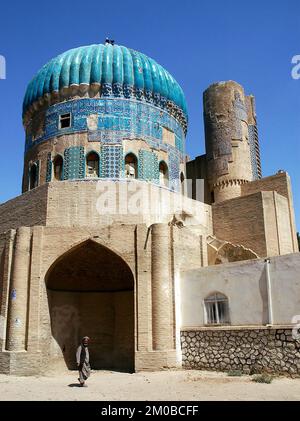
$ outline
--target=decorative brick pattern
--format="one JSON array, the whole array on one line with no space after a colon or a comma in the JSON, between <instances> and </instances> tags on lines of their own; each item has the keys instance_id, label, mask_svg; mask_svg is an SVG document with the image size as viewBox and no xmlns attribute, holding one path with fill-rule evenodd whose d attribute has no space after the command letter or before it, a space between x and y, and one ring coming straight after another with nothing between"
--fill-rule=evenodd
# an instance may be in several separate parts
<instances>
[{"instance_id":1,"label":"decorative brick pattern","mask_svg":"<svg viewBox=\"0 0 300 421\"><path fill-rule=\"evenodd\" d=\"M240 120L242 120L246 122L248 121L247 112L245 104L243 102L240 97L237 97L234 102L234 106L236 118Z\"/></svg>"},{"instance_id":2,"label":"decorative brick pattern","mask_svg":"<svg viewBox=\"0 0 300 421\"><path fill-rule=\"evenodd\" d=\"M257 156L256 144L258 143L256 128L257 127L253 125L249 125L248 128L249 138L248 136L250 147L250 152L251 162L253 174L253 180L258 180L260 177L260 172L258 167Z\"/></svg>"}]
</instances>

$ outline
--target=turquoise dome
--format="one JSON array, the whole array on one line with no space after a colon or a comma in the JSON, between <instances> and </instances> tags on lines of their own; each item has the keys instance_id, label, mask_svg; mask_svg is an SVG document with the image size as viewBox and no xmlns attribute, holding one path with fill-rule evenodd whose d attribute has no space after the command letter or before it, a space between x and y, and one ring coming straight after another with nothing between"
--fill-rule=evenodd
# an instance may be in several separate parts
<instances>
[{"instance_id":1,"label":"turquoise dome","mask_svg":"<svg viewBox=\"0 0 300 421\"><path fill-rule=\"evenodd\" d=\"M23 104L23 114L27 111L32 104L46 95L60 91L65 88L82 85L101 86L101 96L112 97L126 97L151 102L161 107L174 108L187 119L187 109L184 94L182 89L169 72L152 59L143 54L123 46L113 45L108 43L81 47L70 50L58 56L45 65L41 69L28 85Z\"/></svg>"}]
</instances>

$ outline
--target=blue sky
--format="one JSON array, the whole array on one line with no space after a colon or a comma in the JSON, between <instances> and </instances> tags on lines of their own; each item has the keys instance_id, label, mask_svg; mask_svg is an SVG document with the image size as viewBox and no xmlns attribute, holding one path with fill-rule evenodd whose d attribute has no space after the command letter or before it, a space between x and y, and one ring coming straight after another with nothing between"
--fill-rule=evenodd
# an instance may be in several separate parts
<instances>
[{"instance_id":1,"label":"blue sky","mask_svg":"<svg viewBox=\"0 0 300 421\"><path fill-rule=\"evenodd\" d=\"M212 82L223 80L235 80L243 85L247 94L255 94L257 107L263 176L274 174L280 169L287 170L292 178L297 224L300 231L300 148L299 143L300 81L291 78L292 57L300 53L299 35L300 21L300 2L296 0L277 1L207 0L156 0L146 1L128 0L100 1L54 0L45 2L29 0L25 1L3 1L1 3L0 54L5 56L7 65L7 80L0 80L0 203L20 194L23 165L24 136L21 118L22 101L27 84L40 67L53 57L64 51L77 46L103 42L106 36L115 39L116 43L130 47L149 55L170 71L185 91L189 113L189 129L187 141L187 153L192 157L204 153L202 93Z\"/></svg>"}]
</instances>

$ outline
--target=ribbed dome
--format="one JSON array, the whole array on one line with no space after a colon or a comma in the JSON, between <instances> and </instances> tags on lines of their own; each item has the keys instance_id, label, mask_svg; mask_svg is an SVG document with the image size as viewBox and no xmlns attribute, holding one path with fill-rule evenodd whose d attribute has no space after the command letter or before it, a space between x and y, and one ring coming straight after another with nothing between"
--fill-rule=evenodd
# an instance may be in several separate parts
<instances>
[{"instance_id":1,"label":"ribbed dome","mask_svg":"<svg viewBox=\"0 0 300 421\"><path fill-rule=\"evenodd\" d=\"M134 97L139 100L144 99L159 104L172 103L180 109L186 117L187 111L184 94L180 86L169 73L152 59L143 54L122 46L107 44L99 44L72 49L53 59L41 69L29 84L24 98L23 113L36 101L46 95L60 91L64 88L82 85L101 86L101 96L124 97Z\"/></svg>"}]
</instances>

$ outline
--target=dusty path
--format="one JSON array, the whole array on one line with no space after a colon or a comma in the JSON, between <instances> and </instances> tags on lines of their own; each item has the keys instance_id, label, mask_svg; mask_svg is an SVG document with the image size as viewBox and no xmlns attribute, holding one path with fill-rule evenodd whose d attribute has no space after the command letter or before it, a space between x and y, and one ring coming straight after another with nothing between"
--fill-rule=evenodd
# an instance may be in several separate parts
<instances>
[{"instance_id":1,"label":"dusty path","mask_svg":"<svg viewBox=\"0 0 300 421\"><path fill-rule=\"evenodd\" d=\"M105 371L101 372L94 372L89 380L87 388L78 388L76 372L67 372L58 376L36 377L20 377L0 375L0 400L29 400L52 401L66 400L70 401L91 400L106 400L110 401L119 400L300 400L300 379L280 378L276 379L270 384L260 384L252 382L250 377L246 376L240 377L229 377L224 373L214 373L195 370L191 371L173 371L131 374Z\"/></svg>"}]
</instances>

